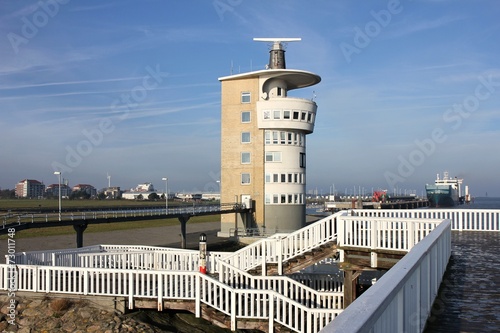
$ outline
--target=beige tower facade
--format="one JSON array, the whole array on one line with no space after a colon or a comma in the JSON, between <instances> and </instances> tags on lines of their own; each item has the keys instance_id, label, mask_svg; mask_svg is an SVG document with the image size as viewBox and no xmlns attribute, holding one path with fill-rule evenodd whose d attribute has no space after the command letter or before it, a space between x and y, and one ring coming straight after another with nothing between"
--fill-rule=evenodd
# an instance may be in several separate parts
<instances>
[{"instance_id":1,"label":"beige tower facade","mask_svg":"<svg viewBox=\"0 0 500 333\"><path fill-rule=\"evenodd\" d=\"M271 41L273 45L270 51L270 60L267 69L223 77L219 78L221 86L221 203L240 202L252 208L250 214L224 214L221 218L221 235L229 235L260 232L261 233L288 232L299 229L305 225L306 150L306 135L313 132L316 115L317 104L312 100L289 96L290 91L311 86L320 82L320 76L310 72L285 68L285 61L283 43L298 39L259 39L263 41Z\"/></svg>"}]
</instances>

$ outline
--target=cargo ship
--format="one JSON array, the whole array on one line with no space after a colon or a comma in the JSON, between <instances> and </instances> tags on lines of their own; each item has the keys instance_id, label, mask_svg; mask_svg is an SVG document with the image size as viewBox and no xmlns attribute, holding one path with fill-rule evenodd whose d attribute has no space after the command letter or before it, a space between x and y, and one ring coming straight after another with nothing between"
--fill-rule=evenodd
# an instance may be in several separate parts
<instances>
[{"instance_id":1,"label":"cargo ship","mask_svg":"<svg viewBox=\"0 0 500 333\"><path fill-rule=\"evenodd\" d=\"M439 174L438 174L434 184L427 184L425 188L430 207L451 207L465 203L466 196L462 196L461 187L463 179L454 178L450 178L448 172L444 172L443 178L441 179ZM468 192L468 188L466 186L466 192Z\"/></svg>"}]
</instances>

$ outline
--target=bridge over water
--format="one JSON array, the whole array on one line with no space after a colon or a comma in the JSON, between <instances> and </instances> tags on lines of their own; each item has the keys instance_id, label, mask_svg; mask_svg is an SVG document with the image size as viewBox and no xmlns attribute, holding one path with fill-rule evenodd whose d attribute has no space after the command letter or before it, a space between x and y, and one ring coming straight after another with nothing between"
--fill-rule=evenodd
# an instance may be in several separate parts
<instances>
[{"instance_id":1,"label":"bridge over water","mask_svg":"<svg viewBox=\"0 0 500 333\"><path fill-rule=\"evenodd\" d=\"M430 314L451 254L451 230L500 230L500 211L496 210L390 210L341 212L327 217L293 233L275 235L257 241L234 253L209 252L206 257L199 251L141 246L122 246L104 245L76 249L8 254L6 264L0 266L0 289L7 290L14 285L16 290L40 293L86 296L106 296L119 300L125 308L186 309L219 325L231 328L257 328L267 332L283 328L297 332L422 332ZM361 271L387 265L386 255L391 253L406 253L376 283L360 296L352 288ZM351 271L351 275L328 277L302 274L300 269L321 261L332 263L332 267L344 264L344 271ZM205 259L208 274L199 273L199 267ZM346 298L352 298L353 302L346 308ZM363 258L362 252L368 253L369 259Z\"/></svg>"}]
</instances>

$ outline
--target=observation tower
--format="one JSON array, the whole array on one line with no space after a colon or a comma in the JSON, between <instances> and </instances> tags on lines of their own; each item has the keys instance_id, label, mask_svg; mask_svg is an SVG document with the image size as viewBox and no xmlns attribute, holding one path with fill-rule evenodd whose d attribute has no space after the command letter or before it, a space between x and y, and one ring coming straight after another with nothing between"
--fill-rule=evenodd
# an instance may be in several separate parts
<instances>
[{"instance_id":1,"label":"observation tower","mask_svg":"<svg viewBox=\"0 0 500 333\"><path fill-rule=\"evenodd\" d=\"M320 82L320 76L308 71L286 68L285 57L285 45L290 42L300 41L300 38L254 38L254 41L269 42L271 46L269 53L269 62L265 69L227 76L219 78L221 86L221 203L233 202L237 201L252 207L252 213L243 215L227 214L221 216L221 236L252 231L271 233L293 231L305 226L306 152L306 136L314 131L317 107L314 99L292 97L290 91L310 87Z\"/></svg>"}]
</instances>

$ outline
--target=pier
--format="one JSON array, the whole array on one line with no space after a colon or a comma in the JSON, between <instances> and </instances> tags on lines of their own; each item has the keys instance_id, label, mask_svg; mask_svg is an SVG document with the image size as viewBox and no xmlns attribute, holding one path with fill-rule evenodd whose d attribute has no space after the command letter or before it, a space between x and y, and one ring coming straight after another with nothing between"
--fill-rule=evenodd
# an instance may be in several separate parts
<instances>
[{"instance_id":1,"label":"pier","mask_svg":"<svg viewBox=\"0 0 500 333\"><path fill-rule=\"evenodd\" d=\"M124 310L153 307L158 310L183 308L224 327L234 330L238 328L253 328L271 332L284 329L296 332L402 332L421 332L432 314L434 304L452 252L451 247L452 231L487 231L497 233L500 229L500 210L434 210L359 210L338 212L292 233L274 235L257 241L236 252L208 252L205 258L207 275L200 272L200 251L144 246L102 245L76 249L17 253L7 256L6 264L0 265L1 289L8 290L13 280L18 291L23 291L81 297L94 296L110 297L122 302ZM382 268L389 270L375 284L359 295L345 278L355 281L365 271ZM326 262L345 271L342 276L328 278L301 273L304 267L312 267L319 262ZM384 261L383 253L397 252L402 257L390 269ZM351 251L370 253L370 260L360 258ZM495 291L497 285L490 285Z\"/></svg>"},{"instance_id":2,"label":"pier","mask_svg":"<svg viewBox=\"0 0 500 333\"><path fill-rule=\"evenodd\" d=\"M349 201L341 201L325 202L324 207L324 211L335 212L342 210L355 209L415 209L420 208L429 207L429 201L426 199L416 199L414 198L410 199L406 198L406 199L386 201L387 202L379 202L365 201L353 199Z\"/></svg>"},{"instance_id":3,"label":"pier","mask_svg":"<svg viewBox=\"0 0 500 333\"><path fill-rule=\"evenodd\" d=\"M153 220L177 218L180 223L182 242L181 248L186 248L186 225L190 218L194 216L199 216L225 214L233 213L239 215L249 214L251 210L241 203L225 203L227 204L209 205L199 205L164 208L137 209L117 210L109 210L74 212L66 212L62 214L52 213L21 213L5 214L2 218L2 226L0 229L0 234L6 234L11 230L19 231L34 228L43 228L65 226L73 226L76 233L76 248L83 247L83 234L89 224L115 223L148 220Z\"/></svg>"}]
</instances>

